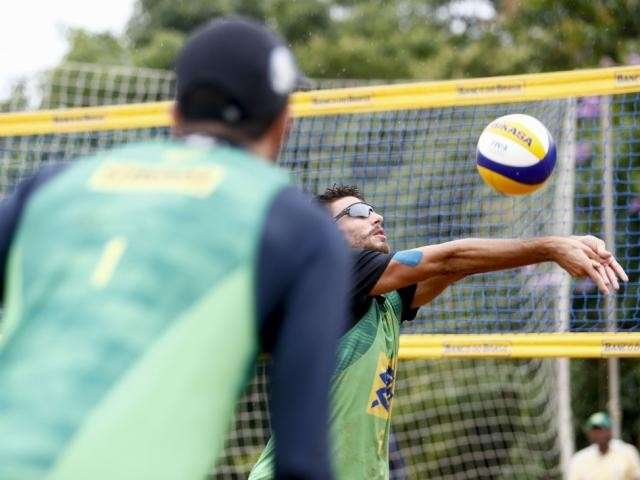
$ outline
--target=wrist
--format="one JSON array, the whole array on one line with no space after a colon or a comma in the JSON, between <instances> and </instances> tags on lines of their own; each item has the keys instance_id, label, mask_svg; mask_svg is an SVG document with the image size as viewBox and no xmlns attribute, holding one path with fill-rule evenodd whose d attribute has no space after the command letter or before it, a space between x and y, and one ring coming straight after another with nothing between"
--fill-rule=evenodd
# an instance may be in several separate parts
<instances>
[{"instance_id":1,"label":"wrist","mask_svg":"<svg viewBox=\"0 0 640 480\"><path fill-rule=\"evenodd\" d=\"M551 261L556 262L558 257L559 251L558 244L563 240L562 237L554 236L545 236L537 239L538 243L538 250L541 257L541 261Z\"/></svg>"}]
</instances>

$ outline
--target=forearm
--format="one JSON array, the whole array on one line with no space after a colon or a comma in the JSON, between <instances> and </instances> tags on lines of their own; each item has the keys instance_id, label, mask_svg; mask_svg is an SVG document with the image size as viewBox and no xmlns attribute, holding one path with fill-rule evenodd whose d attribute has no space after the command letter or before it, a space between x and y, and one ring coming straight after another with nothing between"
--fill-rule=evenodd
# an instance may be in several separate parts
<instances>
[{"instance_id":1,"label":"forearm","mask_svg":"<svg viewBox=\"0 0 640 480\"><path fill-rule=\"evenodd\" d=\"M539 239L516 240L496 240L470 239L458 240L439 245L446 256L443 259L442 274L434 276L427 272L428 278L418 282L412 306L417 307L427 304L441 294L448 286L465 277L472 274L512 268L547 260L551 260L550 253L552 249L547 246L551 241L547 238L537 238ZM422 247L426 249L431 247Z\"/></svg>"},{"instance_id":2,"label":"forearm","mask_svg":"<svg viewBox=\"0 0 640 480\"><path fill-rule=\"evenodd\" d=\"M446 254L441 262L442 269L441 273L461 277L474 274L519 267L542 262L554 260L554 237L540 237L529 239L465 239L452 241L440 245L446 248ZM424 259L428 261L428 247L422 247Z\"/></svg>"},{"instance_id":3,"label":"forearm","mask_svg":"<svg viewBox=\"0 0 640 480\"><path fill-rule=\"evenodd\" d=\"M616 276L626 282L628 279L623 269L606 249L603 241L593 237L564 237L551 236L528 239L464 239L397 252L371 293L377 295L418 283L432 280L442 276L460 279L473 274L502 270L549 261L553 261L557 263L573 277L582 277L589 276L603 293L609 293L608 285L618 288ZM434 291L442 291L439 285Z\"/></svg>"},{"instance_id":4,"label":"forearm","mask_svg":"<svg viewBox=\"0 0 640 480\"><path fill-rule=\"evenodd\" d=\"M462 278L462 275L454 276L456 275L440 275L418 283L417 284L415 294L411 305L414 309L429 303L437 297L449 286Z\"/></svg>"},{"instance_id":5,"label":"forearm","mask_svg":"<svg viewBox=\"0 0 640 480\"><path fill-rule=\"evenodd\" d=\"M451 283L472 274L508 269L535 263L552 260L554 236L525 240L518 239L510 240L488 239L463 239L397 252L370 294L378 295L410 285L427 282L424 288L425 294L421 304L426 303L439 294Z\"/></svg>"}]
</instances>

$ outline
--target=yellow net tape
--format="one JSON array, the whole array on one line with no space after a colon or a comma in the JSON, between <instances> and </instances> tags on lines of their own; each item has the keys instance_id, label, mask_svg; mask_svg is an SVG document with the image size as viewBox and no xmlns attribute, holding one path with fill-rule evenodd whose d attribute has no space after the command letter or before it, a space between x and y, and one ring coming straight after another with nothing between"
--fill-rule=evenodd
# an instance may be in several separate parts
<instances>
[{"instance_id":1,"label":"yellow net tape","mask_svg":"<svg viewBox=\"0 0 640 480\"><path fill-rule=\"evenodd\" d=\"M421 109L434 107L475 105L529 101L578 96L609 95L640 91L640 66L621 67L460 80L323 90L293 94L292 110L295 117L347 114L397 110ZM5 114L0 115L0 136L22 136L55 133L85 132L170 126L172 101L151 103Z\"/></svg>"},{"instance_id":2,"label":"yellow net tape","mask_svg":"<svg viewBox=\"0 0 640 480\"><path fill-rule=\"evenodd\" d=\"M543 357L556 358L560 357L581 358L640 357L640 333L529 333L525 334L416 334L402 335L400 343L400 358L405 359L430 358L434 359L443 358L539 358Z\"/></svg>"}]
</instances>

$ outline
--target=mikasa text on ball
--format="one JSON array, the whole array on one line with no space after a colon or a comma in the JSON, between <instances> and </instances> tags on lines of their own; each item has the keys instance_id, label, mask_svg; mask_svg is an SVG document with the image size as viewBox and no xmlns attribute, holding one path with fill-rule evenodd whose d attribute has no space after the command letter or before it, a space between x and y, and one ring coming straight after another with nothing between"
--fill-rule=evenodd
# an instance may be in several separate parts
<instances>
[{"instance_id":1,"label":"mikasa text on ball","mask_svg":"<svg viewBox=\"0 0 640 480\"><path fill-rule=\"evenodd\" d=\"M477 147L477 168L484 181L499 192L508 195L522 195L531 193L543 186L545 182L552 172L556 162L556 149L554 140L545 126L535 118L525 114L512 114L497 118L484 129L480 136Z\"/></svg>"}]
</instances>

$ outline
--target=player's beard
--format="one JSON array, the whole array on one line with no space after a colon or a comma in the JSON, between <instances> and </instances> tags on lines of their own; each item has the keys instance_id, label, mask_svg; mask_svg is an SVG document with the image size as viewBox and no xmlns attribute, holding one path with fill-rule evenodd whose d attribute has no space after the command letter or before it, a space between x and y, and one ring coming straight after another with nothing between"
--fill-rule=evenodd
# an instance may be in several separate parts
<instances>
[{"instance_id":1,"label":"player's beard","mask_svg":"<svg viewBox=\"0 0 640 480\"><path fill-rule=\"evenodd\" d=\"M368 232L364 235L359 238L354 242L351 242L353 247L360 248L367 250L376 251L383 253L390 253L390 247L388 242L377 237L374 233L380 227L375 227Z\"/></svg>"},{"instance_id":2,"label":"player's beard","mask_svg":"<svg viewBox=\"0 0 640 480\"><path fill-rule=\"evenodd\" d=\"M390 252L390 248L389 244L385 241L378 240L374 238L374 241L371 242L371 246L370 250L373 250L378 251L385 254Z\"/></svg>"}]
</instances>

